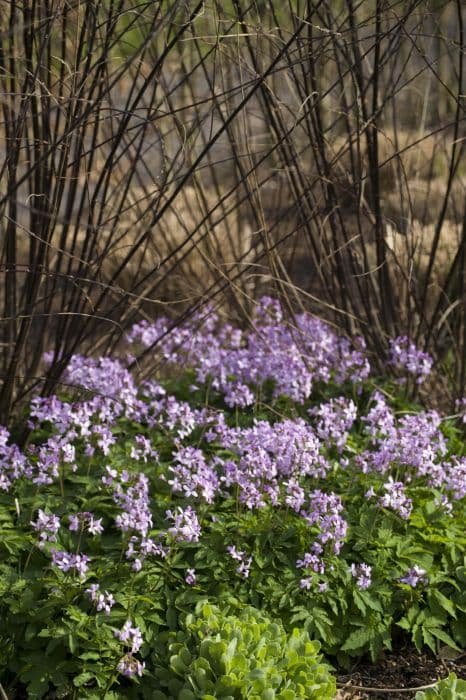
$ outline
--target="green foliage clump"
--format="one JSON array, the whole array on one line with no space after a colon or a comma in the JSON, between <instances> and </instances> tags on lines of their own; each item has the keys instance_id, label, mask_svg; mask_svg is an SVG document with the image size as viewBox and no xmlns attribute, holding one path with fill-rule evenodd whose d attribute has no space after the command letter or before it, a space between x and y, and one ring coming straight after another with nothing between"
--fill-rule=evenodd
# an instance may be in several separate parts
<instances>
[{"instance_id":1,"label":"green foliage clump","mask_svg":"<svg viewBox=\"0 0 466 700\"><path fill-rule=\"evenodd\" d=\"M466 681L457 678L456 674L452 673L447 678L439 682L432 688L417 692L415 700L466 700Z\"/></svg>"},{"instance_id":2,"label":"green foliage clump","mask_svg":"<svg viewBox=\"0 0 466 700\"><path fill-rule=\"evenodd\" d=\"M330 674L328 665L323 663L319 654L320 644L311 641L307 632L295 629L288 635L280 621L272 622L265 614L249 606L234 614L222 612L218 606L200 602L197 607L195 615L188 615L182 630L168 634L168 644L165 648L168 658L163 659L162 666L156 673L161 684L167 688L168 695L158 694L153 697L186 700L240 699L261 700L306 698L333 699L336 691L335 680Z\"/></svg>"}]
</instances>

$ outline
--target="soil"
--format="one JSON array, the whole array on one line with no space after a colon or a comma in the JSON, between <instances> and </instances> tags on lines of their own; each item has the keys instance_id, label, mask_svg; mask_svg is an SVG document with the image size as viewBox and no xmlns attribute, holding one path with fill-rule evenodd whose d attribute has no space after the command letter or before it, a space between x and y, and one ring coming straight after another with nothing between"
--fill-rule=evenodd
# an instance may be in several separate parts
<instances>
[{"instance_id":1,"label":"soil","mask_svg":"<svg viewBox=\"0 0 466 700\"><path fill-rule=\"evenodd\" d=\"M360 661L349 672L337 674L338 693L335 700L412 700L415 696L417 691L430 687L439 680L447 677L450 673L454 672L458 678L466 679L466 653L457 653L447 648L441 650L438 656L426 653L419 654L416 650L409 648L386 654L374 664L367 661Z\"/></svg>"}]
</instances>

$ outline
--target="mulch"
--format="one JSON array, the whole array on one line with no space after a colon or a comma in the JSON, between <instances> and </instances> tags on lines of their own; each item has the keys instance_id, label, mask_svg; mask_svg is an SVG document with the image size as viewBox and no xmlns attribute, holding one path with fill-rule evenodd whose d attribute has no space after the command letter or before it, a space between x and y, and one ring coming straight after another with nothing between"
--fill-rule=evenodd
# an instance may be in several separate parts
<instances>
[{"instance_id":1,"label":"mulch","mask_svg":"<svg viewBox=\"0 0 466 700\"><path fill-rule=\"evenodd\" d=\"M409 648L385 654L374 664L367 661L359 661L349 672L337 674L338 693L336 700L413 700L418 690L422 690L432 686L439 680L447 677L450 673L454 672L458 678L466 679L466 653L458 653L446 648L440 651L438 657L428 653L419 654L415 649Z\"/></svg>"}]
</instances>

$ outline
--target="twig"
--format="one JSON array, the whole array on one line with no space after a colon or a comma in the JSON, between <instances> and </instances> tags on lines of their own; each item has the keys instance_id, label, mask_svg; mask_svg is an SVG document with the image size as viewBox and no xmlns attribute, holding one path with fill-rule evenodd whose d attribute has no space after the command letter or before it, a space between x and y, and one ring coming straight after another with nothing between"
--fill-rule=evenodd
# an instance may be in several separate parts
<instances>
[{"instance_id":1,"label":"twig","mask_svg":"<svg viewBox=\"0 0 466 700\"><path fill-rule=\"evenodd\" d=\"M9 700L9 699L1 683L0 684L0 695L2 699L3 700Z\"/></svg>"},{"instance_id":2,"label":"twig","mask_svg":"<svg viewBox=\"0 0 466 700\"><path fill-rule=\"evenodd\" d=\"M441 678L433 683L416 687L402 688L390 687L392 688L382 688L366 686L352 685L354 684L349 685L349 682L345 683L337 683L337 688L344 688L350 690L354 690L368 692L375 692L384 694L385 693L411 693L424 690L435 687Z\"/></svg>"}]
</instances>

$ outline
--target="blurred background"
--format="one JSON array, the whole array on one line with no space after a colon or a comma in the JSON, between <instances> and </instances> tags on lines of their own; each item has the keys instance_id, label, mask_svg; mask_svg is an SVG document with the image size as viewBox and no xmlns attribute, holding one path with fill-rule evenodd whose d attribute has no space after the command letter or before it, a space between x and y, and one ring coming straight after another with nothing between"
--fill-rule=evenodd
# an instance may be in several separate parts
<instances>
[{"instance_id":1,"label":"blurred background","mask_svg":"<svg viewBox=\"0 0 466 700\"><path fill-rule=\"evenodd\" d=\"M263 293L278 297L289 314L303 307L335 324L343 334L364 336L375 366L383 369L389 337L405 334L434 357L436 370L429 394L449 403L465 394L466 368L465 281L466 201L464 38L465 11L460 0L307 0L149 0L0 0L0 423L8 423L31 391L54 392L72 354L116 352L127 329L138 319L168 315L177 325L209 301L227 318L247 325L252 304ZM41 354L51 350L52 363L44 368Z\"/></svg>"}]
</instances>

